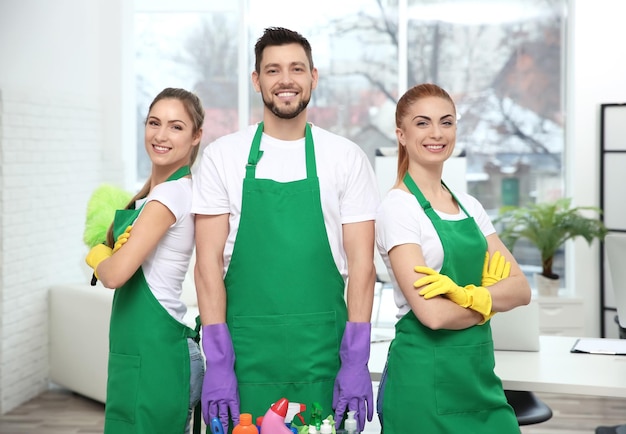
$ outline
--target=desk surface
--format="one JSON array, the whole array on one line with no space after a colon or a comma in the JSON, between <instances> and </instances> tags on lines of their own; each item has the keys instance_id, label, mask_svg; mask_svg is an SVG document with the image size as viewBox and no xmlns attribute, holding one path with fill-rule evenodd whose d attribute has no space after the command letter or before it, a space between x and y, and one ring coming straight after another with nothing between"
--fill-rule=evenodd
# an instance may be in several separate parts
<instances>
[{"instance_id":1,"label":"desk surface","mask_svg":"<svg viewBox=\"0 0 626 434\"><path fill-rule=\"evenodd\" d=\"M612 355L569 353L576 340L574 337L549 336L540 336L540 352L506 351L495 351L496 366L494 371L501 378L505 389L555 393L618 397L626 398L626 356L616 356ZM372 343L369 367L374 381L379 381L385 363L389 345L389 341Z\"/></svg>"}]
</instances>

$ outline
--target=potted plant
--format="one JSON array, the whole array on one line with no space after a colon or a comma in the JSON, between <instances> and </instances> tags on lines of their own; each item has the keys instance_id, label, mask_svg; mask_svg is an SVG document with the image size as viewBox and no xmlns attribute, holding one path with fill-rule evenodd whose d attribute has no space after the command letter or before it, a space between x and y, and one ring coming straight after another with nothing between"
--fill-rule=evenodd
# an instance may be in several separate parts
<instances>
[{"instance_id":1,"label":"potted plant","mask_svg":"<svg viewBox=\"0 0 626 434\"><path fill-rule=\"evenodd\" d=\"M600 208L589 206L571 207L571 198L561 198L551 202L532 204L521 207L502 207L494 223L502 223L501 239L512 252L518 239L524 238L537 247L541 255L542 267L542 272L535 275L535 282L540 295L557 295L559 287L559 276L553 272L553 262L556 251L568 240L582 236L590 245L594 239L603 240L607 233L607 229L600 218L585 217L581 211L591 211L597 214L601 213Z\"/></svg>"}]
</instances>

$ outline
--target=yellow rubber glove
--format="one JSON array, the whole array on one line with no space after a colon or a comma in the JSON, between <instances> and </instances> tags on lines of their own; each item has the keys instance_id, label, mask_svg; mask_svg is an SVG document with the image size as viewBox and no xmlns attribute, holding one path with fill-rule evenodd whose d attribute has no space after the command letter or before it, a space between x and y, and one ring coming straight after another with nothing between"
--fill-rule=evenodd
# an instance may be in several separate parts
<instances>
[{"instance_id":1,"label":"yellow rubber glove","mask_svg":"<svg viewBox=\"0 0 626 434\"><path fill-rule=\"evenodd\" d=\"M441 295L443 295L461 307L469 308L482 314L485 319L490 316L492 304L491 295L485 287L480 286L468 285L464 287L459 286L447 276L439 273L428 267L422 266L417 266L413 269L418 273L427 274L415 282L413 286L417 288L423 287L418 293L428 299Z\"/></svg>"},{"instance_id":2,"label":"yellow rubber glove","mask_svg":"<svg viewBox=\"0 0 626 434\"><path fill-rule=\"evenodd\" d=\"M124 232L118 236L113 248L112 253L116 253L128 240L130 236L130 231L132 230L132 226L128 226Z\"/></svg>"},{"instance_id":3,"label":"yellow rubber glove","mask_svg":"<svg viewBox=\"0 0 626 434\"><path fill-rule=\"evenodd\" d=\"M489 252L486 251L481 284L485 287L490 286L505 278L509 277L510 273L511 263L502 256L499 251L496 251L490 261ZM481 325L494 316L496 312L492 312L484 318L483 322L479 323Z\"/></svg>"},{"instance_id":4,"label":"yellow rubber glove","mask_svg":"<svg viewBox=\"0 0 626 434\"><path fill-rule=\"evenodd\" d=\"M89 252L86 257L86 262L94 271L95 277L99 279L96 270L98 265L104 260L112 256L112 249L104 244L98 244L92 248Z\"/></svg>"},{"instance_id":5,"label":"yellow rubber glove","mask_svg":"<svg viewBox=\"0 0 626 434\"><path fill-rule=\"evenodd\" d=\"M490 286L505 278L509 277L510 273L511 265L499 251L496 251L490 259L489 252L486 252L483 270L481 285L485 287Z\"/></svg>"}]
</instances>

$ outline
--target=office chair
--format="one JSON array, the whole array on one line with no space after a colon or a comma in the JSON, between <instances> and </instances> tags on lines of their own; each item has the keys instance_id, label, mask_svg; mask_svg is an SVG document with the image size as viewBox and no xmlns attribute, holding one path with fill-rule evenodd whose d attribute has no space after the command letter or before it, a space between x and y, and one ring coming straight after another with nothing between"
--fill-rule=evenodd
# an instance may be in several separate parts
<instances>
[{"instance_id":1,"label":"office chair","mask_svg":"<svg viewBox=\"0 0 626 434\"><path fill-rule=\"evenodd\" d=\"M550 419L553 414L549 406L542 401L531 391L521 391L505 390L505 395L509 404L512 406L520 426L541 423Z\"/></svg>"}]
</instances>

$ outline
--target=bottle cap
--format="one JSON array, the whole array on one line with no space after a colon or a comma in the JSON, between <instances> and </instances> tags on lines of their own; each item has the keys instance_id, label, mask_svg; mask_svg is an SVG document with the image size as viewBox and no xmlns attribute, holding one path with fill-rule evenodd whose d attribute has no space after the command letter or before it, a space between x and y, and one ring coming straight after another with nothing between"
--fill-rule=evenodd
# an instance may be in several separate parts
<instances>
[{"instance_id":1,"label":"bottle cap","mask_svg":"<svg viewBox=\"0 0 626 434\"><path fill-rule=\"evenodd\" d=\"M276 413L283 418L285 418L286 417L289 405L289 401L285 398L281 398L281 399L272 405L271 409Z\"/></svg>"},{"instance_id":2,"label":"bottle cap","mask_svg":"<svg viewBox=\"0 0 626 434\"><path fill-rule=\"evenodd\" d=\"M245 426L250 425L252 425L252 415L249 413L241 413L240 416L240 424Z\"/></svg>"},{"instance_id":3,"label":"bottle cap","mask_svg":"<svg viewBox=\"0 0 626 434\"><path fill-rule=\"evenodd\" d=\"M256 419L256 425L260 427L262 424L263 420L263 416L258 416Z\"/></svg>"}]
</instances>

